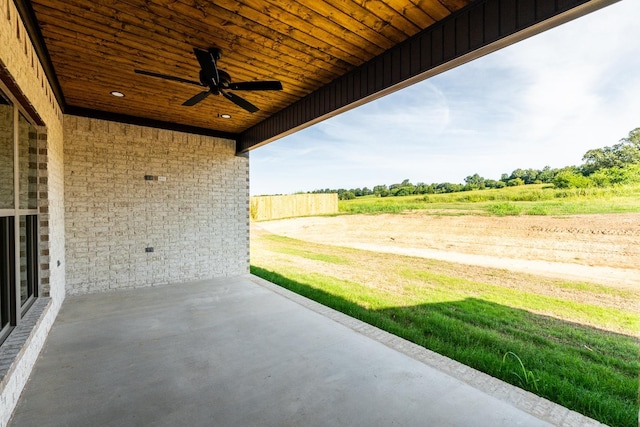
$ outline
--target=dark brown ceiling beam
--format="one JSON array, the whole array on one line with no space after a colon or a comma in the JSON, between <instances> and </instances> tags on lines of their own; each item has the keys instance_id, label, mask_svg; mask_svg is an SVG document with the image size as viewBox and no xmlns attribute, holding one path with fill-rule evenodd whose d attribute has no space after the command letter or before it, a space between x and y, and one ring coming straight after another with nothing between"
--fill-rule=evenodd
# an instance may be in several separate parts
<instances>
[{"instance_id":1,"label":"dark brown ceiling beam","mask_svg":"<svg viewBox=\"0 0 640 427\"><path fill-rule=\"evenodd\" d=\"M65 114L98 119L160 129L170 130L187 133L223 138L233 140L237 140L237 134L228 132L219 131L211 129L168 122L123 114L113 113L85 108L80 107L68 106Z\"/></svg>"},{"instance_id":2,"label":"dark brown ceiling beam","mask_svg":"<svg viewBox=\"0 0 640 427\"><path fill-rule=\"evenodd\" d=\"M36 19L31 3L27 0L14 0L17 9L24 24L32 44L43 68L45 74L49 82L54 95L64 112L66 104L65 99L55 72L39 26Z\"/></svg>"},{"instance_id":3,"label":"dark brown ceiling beam","mask_svg":"<svg viewBox=\"0 0 640 427\"><path fill-rule=\"evenodd\" d=\"M240 134L236 145L238 153L243 153L346 111L517 42L614 3L620 0L478 0L470 5L355 69Z\"/></svg>"}]
</instances>

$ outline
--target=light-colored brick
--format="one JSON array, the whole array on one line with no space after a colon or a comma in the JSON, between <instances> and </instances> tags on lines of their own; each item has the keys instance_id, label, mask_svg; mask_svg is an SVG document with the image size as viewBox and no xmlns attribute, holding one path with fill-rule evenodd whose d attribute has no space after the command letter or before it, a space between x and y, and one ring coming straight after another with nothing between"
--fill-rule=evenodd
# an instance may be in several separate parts
<instances>
[{"instance_id":1,"label":"light-colored brick","mask_svg":"<svg viewBox=\"0 0 640 427\"><path fill-rule=\"evenodd\" d=\"M248 177L248 158L235 156L235 141L177 132L75 117L64 127L65 156L67 247L67 293L74 294L121 288L137 287L248 273L248 190L246 184ZM165 176L167 181L144 181L144 175ZM146 246L154 247L154 253L145 253Z\"/></svg>"}]
</instances>

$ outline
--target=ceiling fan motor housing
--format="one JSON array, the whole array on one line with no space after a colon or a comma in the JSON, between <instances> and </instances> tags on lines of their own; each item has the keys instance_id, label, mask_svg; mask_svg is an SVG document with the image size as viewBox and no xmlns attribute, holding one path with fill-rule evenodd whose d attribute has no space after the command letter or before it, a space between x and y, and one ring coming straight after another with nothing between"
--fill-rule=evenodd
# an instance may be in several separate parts
<instances>
[{"instance_id":1,"label":"ceiling fan motor housing","mask_svg":"<svg viewBox=\"0 0 640 427\"><path fill-rule=\"evenodd\" d=\"M219 94L219 89L217 84L216 83L216 78L217 77L208 75L204 70L200 70L199 75L200 81L202 85L209 88L211 93L215 94Z\"/></svg>"}]
</instances>

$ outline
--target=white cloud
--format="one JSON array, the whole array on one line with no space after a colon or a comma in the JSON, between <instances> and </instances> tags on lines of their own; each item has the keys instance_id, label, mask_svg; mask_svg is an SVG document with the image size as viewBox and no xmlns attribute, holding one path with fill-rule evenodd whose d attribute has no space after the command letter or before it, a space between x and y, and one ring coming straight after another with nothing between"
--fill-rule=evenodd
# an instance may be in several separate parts
<instances>
[{"instance_id":1,"label":"white cloud","mask_svg":"<svg viewBox=\"0 0 640 427\"><path fill-rule=\"evenodd\" d=\"M518 167L562 166L579 163L585 150L615 143L640 124L640 45L640 27L636 22L640 12L640 1L625 0L604 9L442 74L251 152L251 194L289 193L319 188L358 187L399 182L406 178L416 182L462 182L465 176L476 172L488 178L495 178Z\"/></svg>"}]
</instances>

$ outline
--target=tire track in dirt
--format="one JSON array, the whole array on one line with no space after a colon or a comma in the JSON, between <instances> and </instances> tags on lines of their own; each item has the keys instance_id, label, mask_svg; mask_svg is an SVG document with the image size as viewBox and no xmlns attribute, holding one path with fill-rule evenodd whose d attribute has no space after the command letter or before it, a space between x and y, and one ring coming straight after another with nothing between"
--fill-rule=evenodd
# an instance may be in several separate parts
<instances>
[{"instance_id":1,"label":"tire track in dirt","mask_svg":"<svg viewBox=\"0 0 640 427\"><path fill-rule=\"evenodd\" d=\"M348 215L333 217L309 217L263 222L253 225L271 233L317 243L449 261L464 264L498 268L556 278L597 283L622 288L640 289L640 214L579 215L556 217L520 216L514 217L454 216L438 216L416 211L404 214L362 215Z\"/></svg>"}]
</instances>

